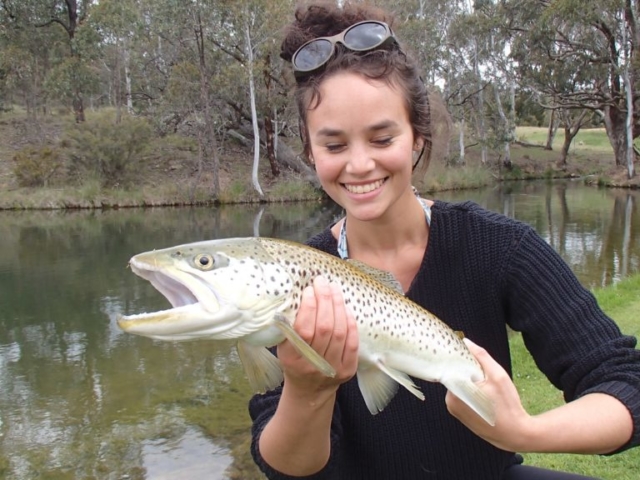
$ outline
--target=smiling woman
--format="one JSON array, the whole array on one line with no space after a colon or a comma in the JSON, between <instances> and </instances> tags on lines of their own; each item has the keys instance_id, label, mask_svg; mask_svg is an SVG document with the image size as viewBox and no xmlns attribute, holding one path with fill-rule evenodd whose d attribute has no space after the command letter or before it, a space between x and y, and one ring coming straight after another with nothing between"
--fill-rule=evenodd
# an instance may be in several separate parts
<instances>
[{"instance_id":1,"label":"smiling woman","mask_svg":"<svg viewBox=\"0 0 640 480\"><path fill-rule=\"evenodd\" d=\"M343 208L345 216L308 241L309 246L392 273L407 297L436 315L453 329L464 332L485 376L476 384L495 407L496 422L486 422L448 389L412 378L429 401L421 404L402 388L385 409L373 419L360 397L358 359L370 352L363 332L357 329L351 308L339 286L318 280L304 290L294 324L295 331L336 370L331 378L311 369L288 340L276 349L285 376L282 385L251 400L250 411L254 422L252 452L256 462L269 478L358 479L422 478L439 479L567 479L575 476L523 466L520 452L612 453L640 444L640 353L634 349L636 338L623 335L552 248L535 233L530 226L490 212L471 202L457 204L419 198L412 187L412 171L422 154L428 166L434 140L429 96L417 65L393 33L393 19L387 13L360 2L343 2L342 8L329 1L300 4L282 42L281 58L293 62L304 152L314 165L324 190ZM563 390L566 404L532 416L525 410L511 378L509 328L521 331L535 362L556 387ZM402 313L394 312L381 327L390 330ZM360 45L348 38L354 32L366 41ZM370 39L364 36L365 30L379 32ZM426 343L437 350L437 338ZM372 309L383 308L371 299Z\"/></svg>"},{"instance_id":2,"label":"smiling woman","mask_svg":"<svg viewBox=\"0 0 640 480\"><path fill-rule=\"evenodd\" d=\"M386 223L395 217L422 215L422 210L411 188L412 163L406 160L411 159L413 152L422 150L423 140L415 138L401 92L380 80L371 80L354 73L338 73L323 82L319 90L322 101L308 111L307 118L311 155L320 181L325 191L350 213L350 222L373 220L377 223Z\"/></svg>"}]
</instances>

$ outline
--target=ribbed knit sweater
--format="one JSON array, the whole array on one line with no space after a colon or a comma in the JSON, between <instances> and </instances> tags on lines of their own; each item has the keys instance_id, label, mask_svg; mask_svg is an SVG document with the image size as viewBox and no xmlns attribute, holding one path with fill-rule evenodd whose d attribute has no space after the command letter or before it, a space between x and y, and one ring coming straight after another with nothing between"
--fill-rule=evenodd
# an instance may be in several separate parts
<instances>
[{"instance_id":1,"label":"ribbed knit sweater","mask_svg":"<svg viewBox=\"0 0 640 480\"><path fill-rule=\"evenodd\" d=\"M473 203L452 204L436 201L432 208L432 218L428 244L420 269L406 295L484 348L511 374L507 326L522 333L526 345L541 370L569 401L591 392L604 392L617 398L629 408L635 421L632 440L621 450L640 444L640 351L635 350L636 338L622 335L613 321L602 312L591 293L582 287L566 263L530 226L484 209ZM325 468L308 479L382 479L498 480L508 466L521 461L520 455L498 449L476 436L447 412L444 399L446 391L440 384L414 380L427 398L422 402L402 388L382 412L374 416L366 408L355 377L338 389L331 431L331 456ZM271 480L294 478L273 470L260 456L257 445L260 433L275 411L282 391L278 388L250 400L250 413L254 422L252 451L255 461ZM314 247L337 256L337 243L327 229L307 242Z\"/></svg>"}]
</instances>

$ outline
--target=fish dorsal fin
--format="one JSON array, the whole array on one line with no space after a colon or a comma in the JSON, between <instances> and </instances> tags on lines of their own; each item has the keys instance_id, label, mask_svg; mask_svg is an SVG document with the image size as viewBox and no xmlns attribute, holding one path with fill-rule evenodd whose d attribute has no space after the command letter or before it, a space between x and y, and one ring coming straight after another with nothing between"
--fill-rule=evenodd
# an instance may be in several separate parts
<instances>
[{"instance_id":1,"label":"fish dorsal fin","mask_svg":"<svg viewBox=\"0 0 640 480\"><path fill-rule=\"evenodd\" d=\"M404 295L404 291L399 281L389 272L381 270L354 259L347 259L346 261L350 263L354 267L388 287Z\"/></svg>"}]
</instances>

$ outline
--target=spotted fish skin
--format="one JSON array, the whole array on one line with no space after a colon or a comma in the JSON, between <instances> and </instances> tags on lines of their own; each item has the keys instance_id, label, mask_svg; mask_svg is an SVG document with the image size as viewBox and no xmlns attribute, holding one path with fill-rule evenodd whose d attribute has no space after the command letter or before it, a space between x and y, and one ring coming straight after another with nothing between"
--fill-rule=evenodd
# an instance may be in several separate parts
<instances>
[{"instance_id":1,"label":"spotted fish skin","mask_svg":"<svg viewBox=\"0 0 640 480\"><path fill-rule=\"evenodd\" d=\"M174 308L166 311L121 317L118 324L126 331L165 340L183 340L197 338L237 338L239 352L249 379L256 390L272 389L282 381L282 374L277 360L265 349L287 339L324 374L334 375L333 369L299 337L292 327L300 304L303 290L319 275L340 286L347 306L357 321L360 342L357 377L365 402L373 415L387 406L400 384L420 399L425 398L409 376L443 384L490 424L496 422L493 405L475 383L485 378L483 371L458 334L434 315L405 297L398 285L389 275L357 262L346 261L307 246L285 240L258 237L212 240L139 254L131 259L130 266L135 273L148 280L169 300Z\"/></svg>"}]
</instances>

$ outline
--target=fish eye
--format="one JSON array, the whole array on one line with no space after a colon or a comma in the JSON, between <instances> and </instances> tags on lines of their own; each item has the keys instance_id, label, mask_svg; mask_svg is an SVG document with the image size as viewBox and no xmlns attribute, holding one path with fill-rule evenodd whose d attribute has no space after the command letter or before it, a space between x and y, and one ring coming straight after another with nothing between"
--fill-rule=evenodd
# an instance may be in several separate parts
<instances>
[{"instance_id":1,"label":"fish eye","mask_svg":"<svg viewBox=\"0 0 640 480\"><path fill-rule=\"evenodd\" d=\"M200 254L195 257L194 261L197 267L203 270L209 270L213 268L215 263L214 259L211 255L207 254Z\"/></svg>"}]
</instances>

